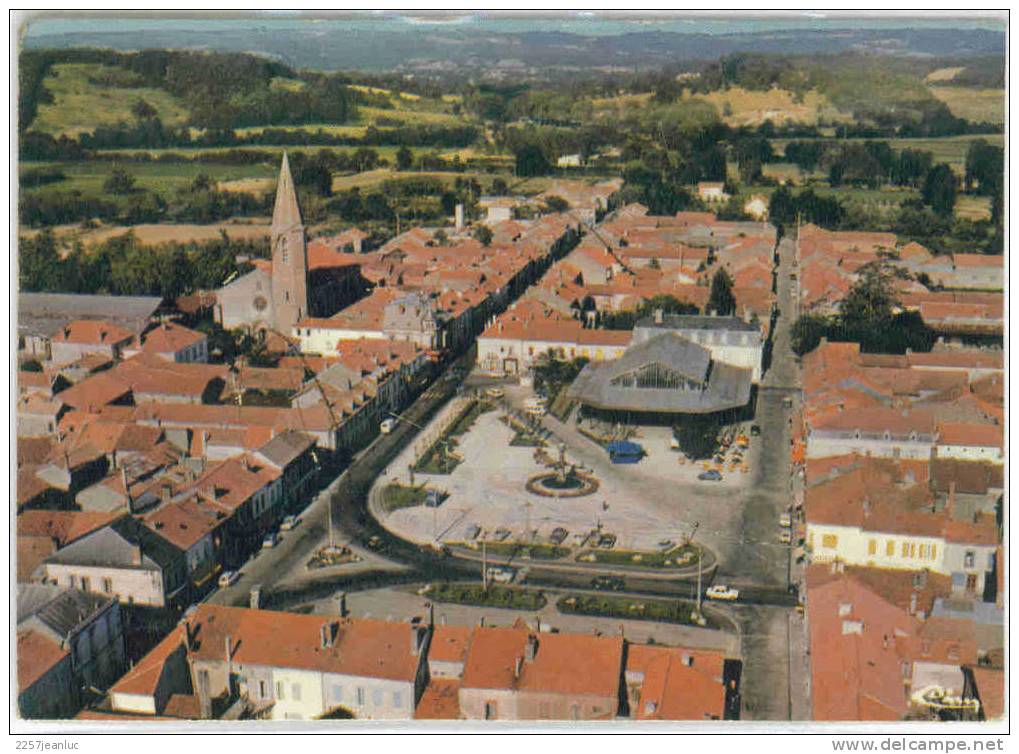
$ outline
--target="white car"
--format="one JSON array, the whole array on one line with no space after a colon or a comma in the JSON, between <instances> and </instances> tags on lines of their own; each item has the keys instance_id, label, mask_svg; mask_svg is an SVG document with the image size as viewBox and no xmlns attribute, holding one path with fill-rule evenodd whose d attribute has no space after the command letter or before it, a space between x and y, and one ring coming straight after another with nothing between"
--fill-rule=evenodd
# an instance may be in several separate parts
<instances>
[{"instance_id":1,"label":"white car","mask_svg":"<svg viewBox=\"0 0 1019 754\"><path fill-rule=\"evenodd\" d=\"M782 544L790 544L792 540L791 534L788 530L784 530L780 532L779 539Z\"/></svg>"},{"instance_id":2,"label":"white car","mask_svg":"<svg viewBox=\"0 0 1019 754\"><path fill-rule=\"evenodd\" d=\"M300 522L300 518L295 515L287 515L283 520L279 528L283 531L289 531L297 527Z\"/></svg>"},{"instance_id":3,"label":"white car","mask_svg":"<svg viewBox=\"0 0 1019 754\"><path fill-rule=\"evenodd\" d=\"M485 392L488 397L494 399L499 399L504 397L505 393L502 388L494 387L490 387Z\"/></svg>"},{"instance_id":4,"label":"white car","mask_svg":"<svg viewBox=\"0 0 1019 754\"><path fill-rule=\"evenodd\" d=\"M276 532L271 532L266 534L262 542L262 549L271 549L275 547L280 540L279 534Z\"/></svg>"},{"instance_id":5,"label":"white car","mask_svg":"<svg viewBox=\"0 0 1019 754\"><path fill-rule=\"evenodd\" d=\"M235 583L239 579L240 575L238 572L228 570L223 572L218 579L218 585L222 588L228 587Z\"/></svg>"},{"instance_id":6,"label":"white car","mask_svg":"<svg viewBox=\"0 0 1019 754\"><path fill-rule=\"evenodd\" d=\"M380 432L383 434L388 434L392 432L395 428L397 423L395 419L392 418L388 418L381 422L380 427Z\"/></svg>"},{"instance_id":7,"label":"white car","mask_svg":"<svg viewBox=\"0 0 1019 754\"><path fill-rule=\"evenodd\" d=\"M514 580L515 572L512 568L498 567L490 567L487 572L488 579L495 583L510 583Z\"/></svg>"},{"instance_id":8,"label":"white car","mask_svg":"<svg viewBox=\"0 0 1019 754\"><path fill-rule=\"evenodd\" d=\"M780 515L779 522L780 526L787 528L791 526L792 522L791 515L788 513L783 513Z\"/></svg>"},{"instance_id":9,"label":"white car","mask_svg":"<svg viewBox=\"0 0 1019 754\"><path fill-rule=\"evenodd\" d=\"M715 585L708 588L705 593L708 598L716 600L734 601L738 599L739 595L739 591L728 587L724 585Z\"/></svg>"}]
</instances>

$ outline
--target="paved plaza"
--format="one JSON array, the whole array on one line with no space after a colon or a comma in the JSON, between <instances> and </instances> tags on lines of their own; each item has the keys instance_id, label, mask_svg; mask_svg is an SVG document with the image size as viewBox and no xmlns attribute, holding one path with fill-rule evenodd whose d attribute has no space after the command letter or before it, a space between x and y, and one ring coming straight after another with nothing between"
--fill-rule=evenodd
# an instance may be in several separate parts
<instances>
[{"instance_id":1,"label":"paved plaza","mask_svg":"<svg viewBox=\"0 0 1019 754\"><path fill-rule=\"evenodd\" d=\"M546 541L556 526L568 529L569 537L564 544L576 546L583 535L596 529L616 535L618 549L653 550L661 540L681 541L698 525L696 538L714 550L729 549L735 538L730 534L739 524L741 501L752 474L726 473L723 482L698 481L699 465L678 463L680 454L670 448L671 429L664 427L643 427L634 439L643 445L648 455L636 465L614 465L600 446L578 432L572 422L562 423L547 415L543 426L550 431L546 452L558 458L560 442L566 446L566 461L592 473L600 483L597 493L577 498L549 498L526 491L526 479L548 469L535 460L535 448L509 445L515 433L503 420L507 411L502 407L481 415L468 433L460 437L456 450L465 460L448 475L414 473L415 485L424 483L449 495L438 509L421 506L397 510L382 519L385 526L401 537L419 542L465 542L469 528L477 525L482 531L480 538L490 538L498 528L510 531L507 541ZM413 451L409 448L391 466L384 482L408 483ZM519 400L522 389L509 387L505 398L511 405ZM748 455L752 467L757 449L753 445Z\"/></svg>"}]
</instances>

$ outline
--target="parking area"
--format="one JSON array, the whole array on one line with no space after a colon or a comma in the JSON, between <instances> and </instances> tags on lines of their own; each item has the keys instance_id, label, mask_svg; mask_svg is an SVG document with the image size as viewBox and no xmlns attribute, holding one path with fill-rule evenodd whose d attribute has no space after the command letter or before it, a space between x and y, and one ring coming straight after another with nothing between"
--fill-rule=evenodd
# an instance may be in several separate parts
<instances>
[{"instance_id":1,"label":"parking area","mask_svg":"<svg viewBox=\"0 0 1019 754\"><path fill-rule=\"evenodd\" d=\"M754 474L728 470L728 457L719 481L699 480L706 468L693 462L681 463L682 454L672 447L669 427L641 427L631 439L643 447L645 455L637 464L612 464L605 449L580 432L573 421L561 422L548 413L540 419L547 457L539 463L534 445L520 444L520 436L509 420L510 413L523 415L527 399L534 395L529 388L503 383L496 410L481 414L467 433L458 437L455 452L464 459L449 475L414 473L414 483L443 491L442 505L403 507L381 516L384 525L398 536L421 543L437 542L451 544L475 541L555 544L552 534L561 528L568 532L561 545L577 549L586 538L589 546L601 535L614 535L616 550L654 551L665 541L682 542L694 531L696 540L715 551L733 551L742 514L740 506ZM593 495L553 498L530 493L525 486L530 477L548 470L547 461L558 458L563 445L567 463L597 478L599 487ZM411 450L391 464L387 475L379 484L410 484ZM753 468L760 439L747 437L749 448L742 452L745 468Z\"/></svg>"}]
</instances>

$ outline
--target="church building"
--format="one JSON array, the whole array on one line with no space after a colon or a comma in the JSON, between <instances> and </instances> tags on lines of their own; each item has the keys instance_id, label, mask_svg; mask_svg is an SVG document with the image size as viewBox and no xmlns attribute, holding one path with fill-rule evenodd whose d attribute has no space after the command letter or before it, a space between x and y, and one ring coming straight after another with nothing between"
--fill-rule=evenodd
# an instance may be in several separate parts
<instances>
[{"instance_id":1,"label":"church building","mask_svg":"<svg viewBox=\"0 0 1019 754\"><path fill-rule=\"evenodd\" d=\"M254 269L235 279L216 291L218 321L226 329L245 329L251 331L273 331L289 336L297 322L306 317L329 317L362 295L367 289L354 255L341 253L328 244L308 240L287 155L284 153L277 188L271 227L271 260L254 259Z\"/></svg>"}]
</instances>

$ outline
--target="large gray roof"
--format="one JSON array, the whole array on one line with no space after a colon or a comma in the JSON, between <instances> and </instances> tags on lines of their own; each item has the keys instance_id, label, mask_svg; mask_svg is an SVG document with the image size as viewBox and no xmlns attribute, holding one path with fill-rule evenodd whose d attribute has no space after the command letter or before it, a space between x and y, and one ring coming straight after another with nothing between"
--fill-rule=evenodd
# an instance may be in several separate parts
<instances>
[{"instance_id":1,"label":"large gray roof","mask_svg":"<svg viewBox=\"0 0 1019 754\"><path fill-rule=\"evenodd\" d=\"M149 529L132 517L126 516L111 524L76 541L47 558L46 562L63 565L73 565L150 570L165 569L183 554L181 550Z\"/></svg>"},{"instance_id":2,"label":"large gray roof","mask_svg":"<svg viewBox=\"0 0 1019 754\"><path fill-rule=\"evenodd\" d=\"M71 321L79 319L104 319L137 333L141 332L162 302L161 297L96 295L80 294L21 292L18 298L18 329L20 334L51 336Z\"/></svg>"},{"instance_id":3,"label":"large gray roof","mask_svg":"<svg viewBox=\"0 0 1019 754\"><path fill-rule=\"evenodd\" d=\"M744 406L749 401L752 381L752 370L710 360L710 351L675 333L667 332L631 347L617 360L606 362L592 362L586 365L569 389L569 396L595 408L607 410L661 413L709 413ZM697 383L707 383L702 389L688 390L665 388L631 387L611 384L613 379L646 365L659 363Z\"/></svg>"},{"instance_id":4,"label":"large gray roof","mask_svg":"<svg viewBox=\"0 0 1019 754\"><path fill-rule=\"evenodd\" d=\"M314 439L305 433L294 430L289 430L279 434L259 449L257 452L279 468L285 468L315 444Z\"/></svg>"},{"instance_id":5,"label":"large gray roof","mask_svg":"<svg viewBox=\"0 0 1019 754\"><path fill-rule=\"evenodd\" d=\"M35 618L51 631L57 640L66 640L84 622L107 607L115 598L108 595L97 594L53 585L51 584L18 584L17 605L17 620L19 625Z\"/></svg>"},{"instance_id":6,"label":"large gray roof","mask_svg":"<svg viewBox=\"0 0 1019 754\"><path fill-rule=\"evenodd\" d=\"M635 328L651 328L683 330L753 331L759 333L759 326L745 321L739 317L727 316L689 315L664 314L661 323L657 323L652 317L644 318L635 322Z\"/></svg>"}]
</instances>

